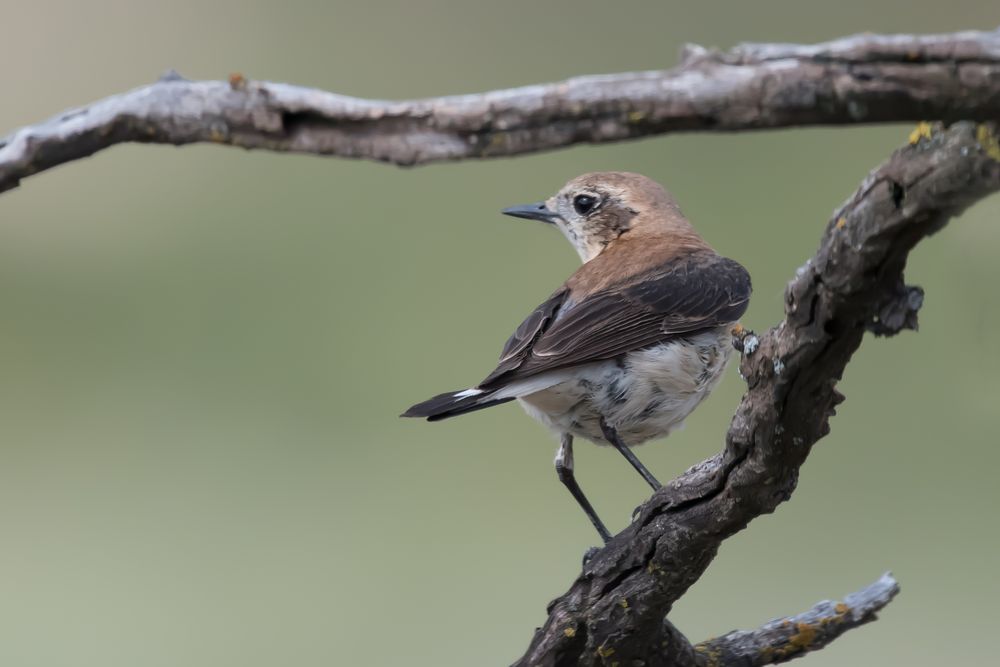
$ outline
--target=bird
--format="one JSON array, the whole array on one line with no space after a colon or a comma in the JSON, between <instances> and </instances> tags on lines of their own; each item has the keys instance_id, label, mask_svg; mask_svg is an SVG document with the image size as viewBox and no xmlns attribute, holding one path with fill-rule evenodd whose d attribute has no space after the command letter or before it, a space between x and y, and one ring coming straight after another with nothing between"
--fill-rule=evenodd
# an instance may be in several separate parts
<instances>
[{"instance_id":1,"label":"bird","mask_svg":"<svg viewBox=\"0 0 1000 667\"><path fill-rule=\"evenodd\" d=\"M749 306L751 278L744 266L715 252L684 216L673 196L651 178L632 172L594 172L575 177L548 200L502 209L506 215L556 226L577 252L583 264L520 324L504 345L496 368L474 387L437 395L413 406L401 415L436 421L515 401L556 435L559 442L554 463L558 475L606 544L612 537L574 477L573 438L615 447L655 491L661 485L629 448L674 432L721 381L732 350L732 330Z\"/></svg>"}]
</instances>

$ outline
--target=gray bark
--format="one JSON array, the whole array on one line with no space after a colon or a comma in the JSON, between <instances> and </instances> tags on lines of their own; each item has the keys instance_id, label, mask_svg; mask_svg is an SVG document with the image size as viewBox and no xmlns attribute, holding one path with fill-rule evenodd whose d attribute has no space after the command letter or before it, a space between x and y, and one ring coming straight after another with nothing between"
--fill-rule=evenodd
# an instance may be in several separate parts
<instances>
[{"instance_id":1,"label":"gray bark","mask_svg":"<svg viewBox=\"0 0 1000 667\"><path fill-rule=\"evenodd\" d=\"M0 141L0 192L14 188L26 177L123 142L182 144L208 142L248 148L370 159L410 166L434 161L509 156L584 143L608 142L678 131L726 131L810 125L935 120L989 120L1000 118L1000 31L920 36L859 35L817 45L749 44L723 53L688 46L680 65L672 70L578 77L561 82L476 94L398 102L360 99L285 84L249 81L236 74L228 81L187 81L172 73L156 83L61 114L40 124L21 128Z\"/></svg>"}]
</instances>

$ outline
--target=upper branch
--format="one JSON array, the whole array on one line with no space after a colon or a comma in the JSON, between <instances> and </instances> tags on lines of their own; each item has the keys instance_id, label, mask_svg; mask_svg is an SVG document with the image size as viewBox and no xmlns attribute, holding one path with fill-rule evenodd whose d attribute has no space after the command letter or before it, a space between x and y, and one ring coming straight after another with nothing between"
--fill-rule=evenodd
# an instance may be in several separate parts
<instances>
[{"instance_id":1,"label":"upper branch","mask_svg":"<svg viewBox=\"0 0 1000 667\"><path fill-rule=\"evenodd\" d=\"M17 130L0 141L0 192L16 187L22 178L123 142L182 144L212 142L249 148L373 159L407 166L442 160L507 156L589 142L607 142L677 131L754 129L807 125L920 120L989 120L1000 117L1000 31L918 36L861 35L809 46L774 44L743 45L724 53L688 46L678 67L670 70L580 77L560 82L484 93L409 101L364 100L286 84L248 81L236 74L227 82L185 80L176 75Z\"/></svg>"},{"instance_id":2,"label":"upper branch","mask_svg":"<svg viewBox=\"0 0 1000 667\"><path fill-rule=\"evenodd\" d=\"M835 387L867 329L884 335L914 327L923 292L902 282L908 251L974 201L1000 189L1000 145L993 125L961 122L949 127L921 125L906 146L868 175L854 195L832 216L816 254L798 272L785 291L785 320L760 337L741 330L736 340L744 352L740 369L748 387L727 434L725 450L663 487L644 505L634 522L589 560L569 591L549 605L549 617L517 665L599 665L610 656L621 665L704 665L708 659L676 645L680 636L664 619L675 601L702 575L724 540L789 498L796 485L799 470L814 443L829 432L828 420L843 397ZM746 664L736 657L720 664Z\"/></svg>"}]
</instances>

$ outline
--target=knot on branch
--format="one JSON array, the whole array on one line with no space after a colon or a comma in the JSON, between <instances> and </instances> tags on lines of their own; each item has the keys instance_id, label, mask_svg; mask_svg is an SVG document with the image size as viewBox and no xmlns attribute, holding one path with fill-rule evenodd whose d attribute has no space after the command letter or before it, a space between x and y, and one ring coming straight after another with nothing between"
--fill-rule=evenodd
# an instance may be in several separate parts
<instances>
[{"instance_id":1,"label":"knot on branch","mask_svg":"<svg viewBox=\"0 0 1000 667\"><path fill-rule=\"evenodd\" d=\"M160 75L157 80L159 82L186 82L190 80L183 76L175 68L170 68Z\"/></svg>"},{"instance_id":2,"label":"knot on branch","mask_svg":"<svg viewBox=\"0 0 1000 667\"><path fill-rule=\"evenodd\" d=\"M894 335L905 329L917 331L918 327L918 312L923 305L924 293L922 287L905 285L901 279L894 286L877 305L872 320L866 324L866 328L877 336L889 336Z\"/></svg>"},{"instance_id":3,"label":"knot on branch","mask_svg":"<svg viewBox=\"0 0 1000 667\"><path fill-rule=\"evenodd\" d=\"M721 52L716 49L707 48L698 44L690 43L686 43L681 48L679 59L681 67L692 66L707 61L723 62L723 58Z\"/></svg>"}]
</instances>

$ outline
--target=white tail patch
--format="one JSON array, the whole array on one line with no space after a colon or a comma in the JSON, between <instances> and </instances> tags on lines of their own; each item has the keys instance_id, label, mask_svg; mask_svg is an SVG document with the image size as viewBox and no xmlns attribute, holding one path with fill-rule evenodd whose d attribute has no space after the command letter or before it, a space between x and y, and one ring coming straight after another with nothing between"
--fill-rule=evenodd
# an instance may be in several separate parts
<instances>
[{"instance_id":1,"label":"white tail patch","mask_svg":"<svg viewBox=\"0 0 1000 667\"><path fill-rule=\"evenodd\" d=\"M473 388L458 392L454 394L454 399L462 399L476 396L484 393L483 390Z\"/></svg>"}]
</instances>

